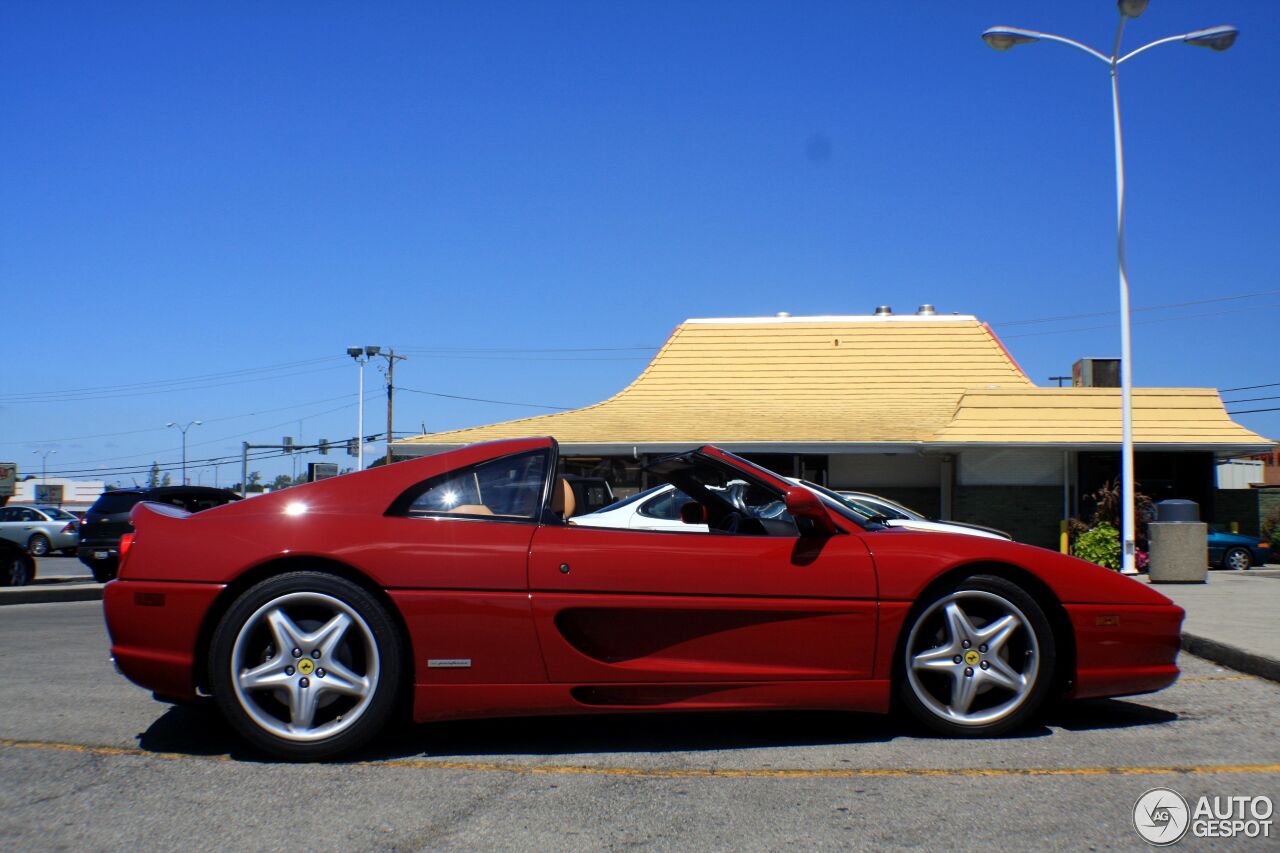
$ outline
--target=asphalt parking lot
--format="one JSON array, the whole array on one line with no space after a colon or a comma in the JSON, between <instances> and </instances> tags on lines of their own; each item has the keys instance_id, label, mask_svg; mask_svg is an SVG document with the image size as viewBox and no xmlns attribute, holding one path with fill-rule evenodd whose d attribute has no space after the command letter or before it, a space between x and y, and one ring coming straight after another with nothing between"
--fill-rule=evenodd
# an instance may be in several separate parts
<instances>
[{"instance_id":1,"label":"asphalt parking lot","mask_svg":"<svg viewBox=\"0 0 1280 853\"><path fill-rule=\"evenodd\" d=\"M1136 797L1158 784L1192 795L1280 795L1280 686L1185 656L1180 683L1153 696L1075 704L1055 712L1044 727L998 741L954 741L927 737L893 719L847 714L657 715L459 722L412 727L390 733L355 762L312 767L270 763L242 750L211 711L162 705L118 676L110 666L98 603L11 605L0 614L0 846L7 850L176 848L362 850L472 849L585 850L626 848L759 849L1016 848L1142 848L1130 819ZM1232 840L1216 844L1264 850L1275 842ZM1210 842L1187 838L1179 846L1207 850Z\"/></svg>"}]
</instances>

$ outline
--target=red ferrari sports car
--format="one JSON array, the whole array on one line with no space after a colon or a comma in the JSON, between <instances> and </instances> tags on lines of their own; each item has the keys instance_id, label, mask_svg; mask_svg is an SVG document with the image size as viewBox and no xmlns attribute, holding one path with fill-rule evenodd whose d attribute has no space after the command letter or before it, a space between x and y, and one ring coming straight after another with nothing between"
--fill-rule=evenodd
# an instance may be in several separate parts
<instances>
[{"instance_id":1,"label":"red ferrari sports car","mask_svg":"<svg viewBox=\"0 0 1280 853\"><path fill-rule=\"evenodd\" d=\"M695 499L681 511L691 533L575 526L573 493L558 472L558 444L546 437L488 443L289 489L195 514L162 504L140 503L131 516L136 532L122 542L119 578L105 586L104 607L115 661L122 674L167 701L211 697L234 729L263 751L289 759L321 759L347 752L371 738L401 706L418 721L465 717L601 712L799 708L886 712L900 706L937 731L950 736L995 735L1025 724L1054 699L1143 694L1174 682L1182 610L1148 586L1081 560L1015 542L881 526L819 490L800 486L712 445L661 460L648 469Z\"/></svg>"}]
</instances>

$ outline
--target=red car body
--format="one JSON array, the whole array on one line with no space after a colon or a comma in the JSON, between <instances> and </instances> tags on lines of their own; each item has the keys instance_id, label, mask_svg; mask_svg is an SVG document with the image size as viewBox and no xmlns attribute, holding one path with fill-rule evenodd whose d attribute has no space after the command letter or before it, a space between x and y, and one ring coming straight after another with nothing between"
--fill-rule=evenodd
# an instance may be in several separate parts
<instances>
[{"instance_id":1,"label":"red car body","mask_svg":"<svg viewBox=\"0 0 1280 853\"><path fill-rule=\"evenodd\" d=\"M807 708L885 712L890 708L895 657L909 612L927 591L948 579L977 571L1010 579L1039 600L1057 635L1059 695L1082 698L1157 691L1175 681L1182 610L1141 582L1061 554L1013 542L959 535L865 528L832 514L833 536L716 536L448 518L414 518L388 511L402 494L435 475L506 455L556 446L550 437L488 443L310 484L190 515L161 505L141 504L133 511L134 536L117 579L105 586L104 605L114 659L125 677L167 699L189 701L208 688L207 661L213 628L240 593L266 577L301 567L331 572L368 588L392 615L402 633L415 719L648 710ZM700 452L733 467L749 465L710 446ZM773 477L780 491L792 485Z\"/></svg>"}]
</instances>

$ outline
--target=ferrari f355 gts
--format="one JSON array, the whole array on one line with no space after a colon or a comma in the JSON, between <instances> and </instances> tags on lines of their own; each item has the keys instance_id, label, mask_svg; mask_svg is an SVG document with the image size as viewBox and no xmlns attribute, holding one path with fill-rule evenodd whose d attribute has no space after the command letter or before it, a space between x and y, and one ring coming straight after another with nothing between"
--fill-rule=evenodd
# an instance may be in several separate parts
<instances>
[{"instance_id":1,"label":"ferrari f355 gts","mask_svg":"<svg viewBox=\"0 0 1280 853\"><path fill-rule=\"evenodd\" d=\"M557 442L545 437L486 443L276 492L194 514L164 504L140 503L131 514L135 531L122 541L120 574L103 591L112 655L121 673L168 702L211 698L233 729L261 751L290 760L321 760L352 751L378 732L400 708L419 722L451 718L650 711L817 709L907 713L947 737L998 735L1026 725L1054 701L1157 691L1175 681L1182 609L1140 582L1068 556L1010 541L882 526L827 496L710 445L657 461L648 470L694 499L680 510L691 532L576 526L574 494L559 472Z\"/></svg>"}]
</instances>

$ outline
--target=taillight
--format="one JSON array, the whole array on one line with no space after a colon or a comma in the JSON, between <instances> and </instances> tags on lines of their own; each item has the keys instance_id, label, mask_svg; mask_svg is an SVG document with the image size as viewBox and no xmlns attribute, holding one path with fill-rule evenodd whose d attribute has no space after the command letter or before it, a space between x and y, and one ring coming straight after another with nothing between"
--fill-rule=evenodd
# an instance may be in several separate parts
<instances>
[{"instance_id":1,"label":"taillight","mask_svg":"<svg viewBox=\"0 0 1280 853\"><path fill-rule=\"evenodd\" d=\"M61 532L64 533L74 533L78 528L77 522L73 521L67 523L64 527Z\"/></svg>"},{"instance_id":2,"label":"taillight","mask_svg":"<svg viewBox=\"0 0 1280 853\"><path fill-rule=\"evenodd\" d=\"M125 533L121 538L119 548L119 561L122 564L134 543L136 533Z\"/></svg>"}]
</instances>

